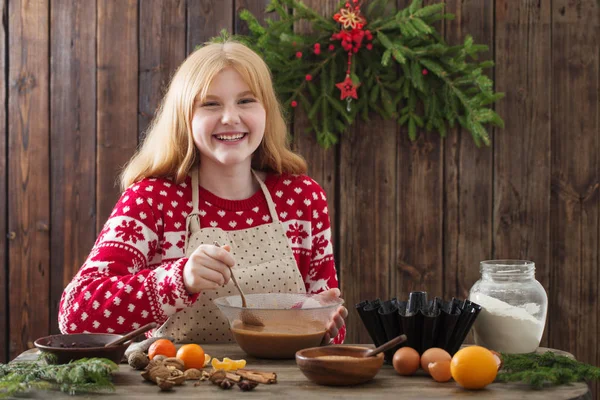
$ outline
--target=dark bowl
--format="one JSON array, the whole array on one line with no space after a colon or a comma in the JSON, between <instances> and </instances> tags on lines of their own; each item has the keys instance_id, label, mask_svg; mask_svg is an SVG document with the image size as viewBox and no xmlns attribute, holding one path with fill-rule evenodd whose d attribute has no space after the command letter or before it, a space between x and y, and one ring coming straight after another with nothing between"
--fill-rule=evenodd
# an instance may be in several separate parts
<instances>
[{"instance_id":1,"label":"dark bowl","mask_svg":"<svg viewBox=\"0 0 600 400\"><path fill-rule=\"evenodd\" d=\"M83 333L81 334L62 334L52 335L40 338L34 342L35 346L43 352L55 355L57 364L64 364L74 360L96 357L101 358L106 358L116 363L120 363L126 350L130 344L130 341L120 345L108 347L103 346L123 336L115 334Z\"/></svg>"},{"instance_id":2,"label":"dark bowl","mask_svg":"<svg viewBox=\"0 0 600 400\"><path fill-rule=\"evenodd\" d=\"M296 363L303 374L310 380L320 385L339 386L357 385L368 381L374 378L382 366L384 361L384 356L382 352L375 356L367 357L363 356L370 348L346 345L332 345L310 348L301 350L296 353Z\"/></svg>"}]
</instances>

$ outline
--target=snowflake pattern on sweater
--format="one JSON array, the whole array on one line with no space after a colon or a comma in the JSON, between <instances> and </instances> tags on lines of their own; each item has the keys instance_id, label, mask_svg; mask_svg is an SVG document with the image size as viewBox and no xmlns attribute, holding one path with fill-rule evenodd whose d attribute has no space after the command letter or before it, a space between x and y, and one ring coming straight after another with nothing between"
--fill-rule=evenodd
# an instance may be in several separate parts
<instances>
[{"instance_id":1,"label":"snowflake pattern on sweater","mask_svg":"<svg viewBox=\"0 0 600 400\"><path fill-rule=\"evenodd\" d=\"M185 289L183 281L183 269L187 261L185 255L186 217L192 210L191 177L178 185L167 179L157 178L145 179L124 191L99 235L87 260L63 292L59 309L59 327L62 333L95 332L124 333L153 321L161 324L177 312L194 304L201 294L190 294ZM331 230L325 193L318 183L304 175L268 174L265 183L272 197L308 293L318 293L338 286L331 242ZM218 228L228 231L253 227L272 222L266 199L260 190L246 200L226 200L200 188L199 208L201 226ZM345 326L334 339L334 343L342 343L345 336Z\"/></svg>"}]
</instances>

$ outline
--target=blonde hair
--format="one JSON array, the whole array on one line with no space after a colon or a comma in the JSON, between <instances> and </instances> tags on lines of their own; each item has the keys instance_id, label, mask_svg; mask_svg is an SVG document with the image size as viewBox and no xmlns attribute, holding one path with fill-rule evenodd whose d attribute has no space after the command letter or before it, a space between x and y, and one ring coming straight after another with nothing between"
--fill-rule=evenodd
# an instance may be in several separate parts
<instances>
[{"instance_id":1,"label":"blonde hair","mask_svg":"<svg viewBox=\"0 0 600 400\"><path fill-rule=\"evenodd\" d=\"M259 147L253 155L252 164L255 169L280 173L304 174L307 170L306 162L302 157L290 150L285 120L274 90L270 71L261 57L243 44L230 40L223 43L208 43L194 52L183 62L174 75L166 93L148 130L143 144L125 167L120 178L122 190L147 177L170 177L178 184L184 181L189 171L199 158L192 134L191 125L194 103L198 95L201 102L205 99L210 83L219 72L227 67L232 67L239 73L266 110L266 121L264 137Z\"/></svg>"}]
</instances>

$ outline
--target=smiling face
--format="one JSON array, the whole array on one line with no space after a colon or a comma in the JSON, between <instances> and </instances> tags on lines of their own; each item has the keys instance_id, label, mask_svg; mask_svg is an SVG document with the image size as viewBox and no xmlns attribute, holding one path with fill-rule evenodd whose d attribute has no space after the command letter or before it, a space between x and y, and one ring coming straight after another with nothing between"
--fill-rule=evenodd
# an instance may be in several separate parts
<instances>
[{"instance_id":1,"label":"smiling face","mask_svg":"<svg viewBox=\"0 0 600 400\"><path fill-rule=\"evenodd\" d=\"M260 144L264 136L266 120L266 112L263 106L240 75L234 68L228 67L219 72L211 82L205 99L195 101L192 119L192 133L195 145L200 151L201 162L212 162L224 166L233 166L246 163L250 168L252 155Z\"/></svg>"}]
</instances>

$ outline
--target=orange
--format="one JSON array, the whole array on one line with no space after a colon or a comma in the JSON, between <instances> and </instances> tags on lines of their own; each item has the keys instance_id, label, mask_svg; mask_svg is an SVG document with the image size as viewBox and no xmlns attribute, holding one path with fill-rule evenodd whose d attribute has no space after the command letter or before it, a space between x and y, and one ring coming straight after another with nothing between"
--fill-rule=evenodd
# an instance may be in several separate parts
<instances>
[{"instance_id":1,"label":"orange","mask_svg":"<svg viewBox=\"0 0 600 400\"><path fill-rule=\"evenodd\" d=\"M163 355L167 357L175 357L177 351L175 346L170 340L166 339L160 339L151 344L148 350L148 356L151 361L156 355Z\"/></svg>"},{"instance_id":2,"label":"orange","mask_svg":"<svg viewBox=\"0 0 600 400\"><path fill-rule=\"evenodd\" d=\"M225 357L222 362L217 359L213 358L211 362L212 367L216 370L223 370L228 371L240 369L244 368L246 364L246 360L244 359L236 360L232 360L227 357Z\"/></svg>"},{"instance_id":3,"label":"orange","mask_svg":"<svg viewBox=\"0 0 600 400\"><path fill-rule=\"evenodd\" d=\"M199 369L203 369L205 362L205 353L203 349L200 345L196 344L186 344L181 346L177 352L176 357L182 361L183 361L186 369L194 368Z\"/></svg>"},{"instance_id":4,"label":"orange","mask_svg":"<svg viewBox=\"0 0 600 400\"><path fill-rule=\"evenodd\" d=\"M495 357L488 349L480 346L469 346L458 351L453 357L450 364L452 378L461 386L467 389L481 389L493 382L497 375L498 367Z\"/></svg>"}]
</instances>

